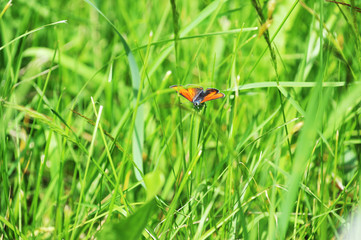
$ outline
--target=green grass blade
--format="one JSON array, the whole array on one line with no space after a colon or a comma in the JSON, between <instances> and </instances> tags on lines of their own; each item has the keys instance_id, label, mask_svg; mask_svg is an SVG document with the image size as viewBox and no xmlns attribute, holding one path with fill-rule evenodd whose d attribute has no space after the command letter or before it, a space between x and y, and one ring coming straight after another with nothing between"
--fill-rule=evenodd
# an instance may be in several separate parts
<instances>
[{"instance_id":1,"label":"green grass blade","mask_svg":"<svg viewBox=\"0 0 361 240\"><path fill-rule=\"evenodd\" d=\"M57 25L63 23L67 23L67 21L66 20L63 20L55 22L48 24L47 24L38 28L32 30L19 36L15 38L9 42L0 47L0 51L2 50L16 41L27 36L31 34L39 31L51 26Z\"/></svg>"},{"instance_id":2,"label":"green grass blade","mask_svg":"<svg viewBox=\"0 0 361 240\"><path fill-rule=\"evenodd\" d=\"M140 78L139 69L133 54L129 46L126 41L117 29L111 22L94 4L87 0L85 0L88 4L92 6L108 23L112 27L119 37L125 50L127 56L130 69L133 89L134 95L134 101L136 105L135 118L133 134L133 160L136 166L134 169L135 170L136 178L140 181L142 181L144 173L143 172L143 163L142 156L144 140L144 115L143 117L144 105L137 105L141 100L141 89L140 87L141 83Z\"/></svg>"}]
</instances>

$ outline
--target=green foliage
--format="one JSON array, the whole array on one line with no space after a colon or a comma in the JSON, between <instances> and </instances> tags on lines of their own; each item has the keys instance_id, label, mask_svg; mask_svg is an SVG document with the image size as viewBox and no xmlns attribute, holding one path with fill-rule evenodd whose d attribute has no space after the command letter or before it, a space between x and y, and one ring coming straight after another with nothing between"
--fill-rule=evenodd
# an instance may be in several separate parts
<instances>
[{"instance_id":1,"label":"green foliage","mask_svg":"<svg viewBox=\"0 0 361 240\"><path fill-rule=\"evenodd\" d=\"M49 1L21 1L0 2L0 127L0 239L110 239L202 239L326 239L339 238L349 230L348 218L358 212L360 192L361 134L361 68L360 13L357 1L339 4L335 1L231 1ZM195 107L168 86L189 84L217 88L227 96Z\"/></svg>"},{"instance_id":2,"label":"green foliage","mask_svg":"<svg viewBox=\"0 0 361 240\"><path fill-rule=\"evenodd\" d=\"M145 204L140 208L133 214L125 219L117 220L111 220L105 224L104 228L98 235L98 239L111 240L123 239L132 240L136 240L140 238L143 230L146 226L147 222L150 220L151 216L154 211L156 205L154 199Z\"/></svg>"}]
</instances>

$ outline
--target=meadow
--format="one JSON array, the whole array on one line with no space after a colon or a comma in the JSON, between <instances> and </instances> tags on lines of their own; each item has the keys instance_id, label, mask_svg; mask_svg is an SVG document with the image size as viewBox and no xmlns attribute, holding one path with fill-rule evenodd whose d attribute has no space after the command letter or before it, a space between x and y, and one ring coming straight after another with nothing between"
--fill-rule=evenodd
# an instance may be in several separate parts
<instances>
[{"instance_id":1,"label":"meadow","mask_svg":"<svg viewBox=\"0 0 361 240\"><path fill-rule=\"evenodd\" d=\"M9 0L0 3L0 239L338 239L344 237L359 209L361 154L361 40L360 36L361 3L353 0L341 2L319 0L265 1L256 0L242 1L225 0L115 1L65 1ZM219 89L226 97L210 101L199 109L172 89L172 85L194 86Z\"/></svg>"}]
</instances>

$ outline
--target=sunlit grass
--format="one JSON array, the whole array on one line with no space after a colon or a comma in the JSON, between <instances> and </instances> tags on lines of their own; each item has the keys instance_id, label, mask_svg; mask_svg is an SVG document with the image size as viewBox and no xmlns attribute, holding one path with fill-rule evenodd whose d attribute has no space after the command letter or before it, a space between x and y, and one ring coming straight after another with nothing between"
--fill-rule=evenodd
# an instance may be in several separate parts
<instances>
[{"instance_id":1,"label":"sunlit grass","mask_svg":"<svg viewBox=\"0 0 361 240\"><path fill-rule=\"evenodd\" d=\"M28 1L0 3L0 212L0 237L6 239L89 239L95 237L102 239L249 239L337 239L347 232L348 220L358 211L359 188L361 88L360 79L361 59L360 55L359 12L352 10L353 2L348 5L322 1L270 1L265 5L257 1L174 1L148 2L144 1L86 2L48 2ZM208 102L205 108L198 110L168 86L189 84L218 88L227 97Z\"/></svg>"}]
</instances>

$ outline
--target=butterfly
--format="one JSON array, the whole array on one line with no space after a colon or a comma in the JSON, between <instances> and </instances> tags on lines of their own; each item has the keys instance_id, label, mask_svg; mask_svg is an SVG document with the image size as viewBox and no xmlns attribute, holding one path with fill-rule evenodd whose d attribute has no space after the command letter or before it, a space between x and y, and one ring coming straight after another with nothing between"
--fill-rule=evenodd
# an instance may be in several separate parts
<instances>
[{"instance_id":1,"label":"butterfly","mask_svg":"<svg viewBox=\"0 0 361 240\"><path fill-rule=\"evenodd\" d=\"M198 108L203 105L206 101L214 100L216 99L225 97L225 94L221 93L218 89L212 88L208 88L204 91L202 87L196 87L184 88L183 86L179 85L173 85L169 87L172 88L176 90L180 95L184 97L188 100L193 103L194 107Z\"/></svg>"}]
</instances>

